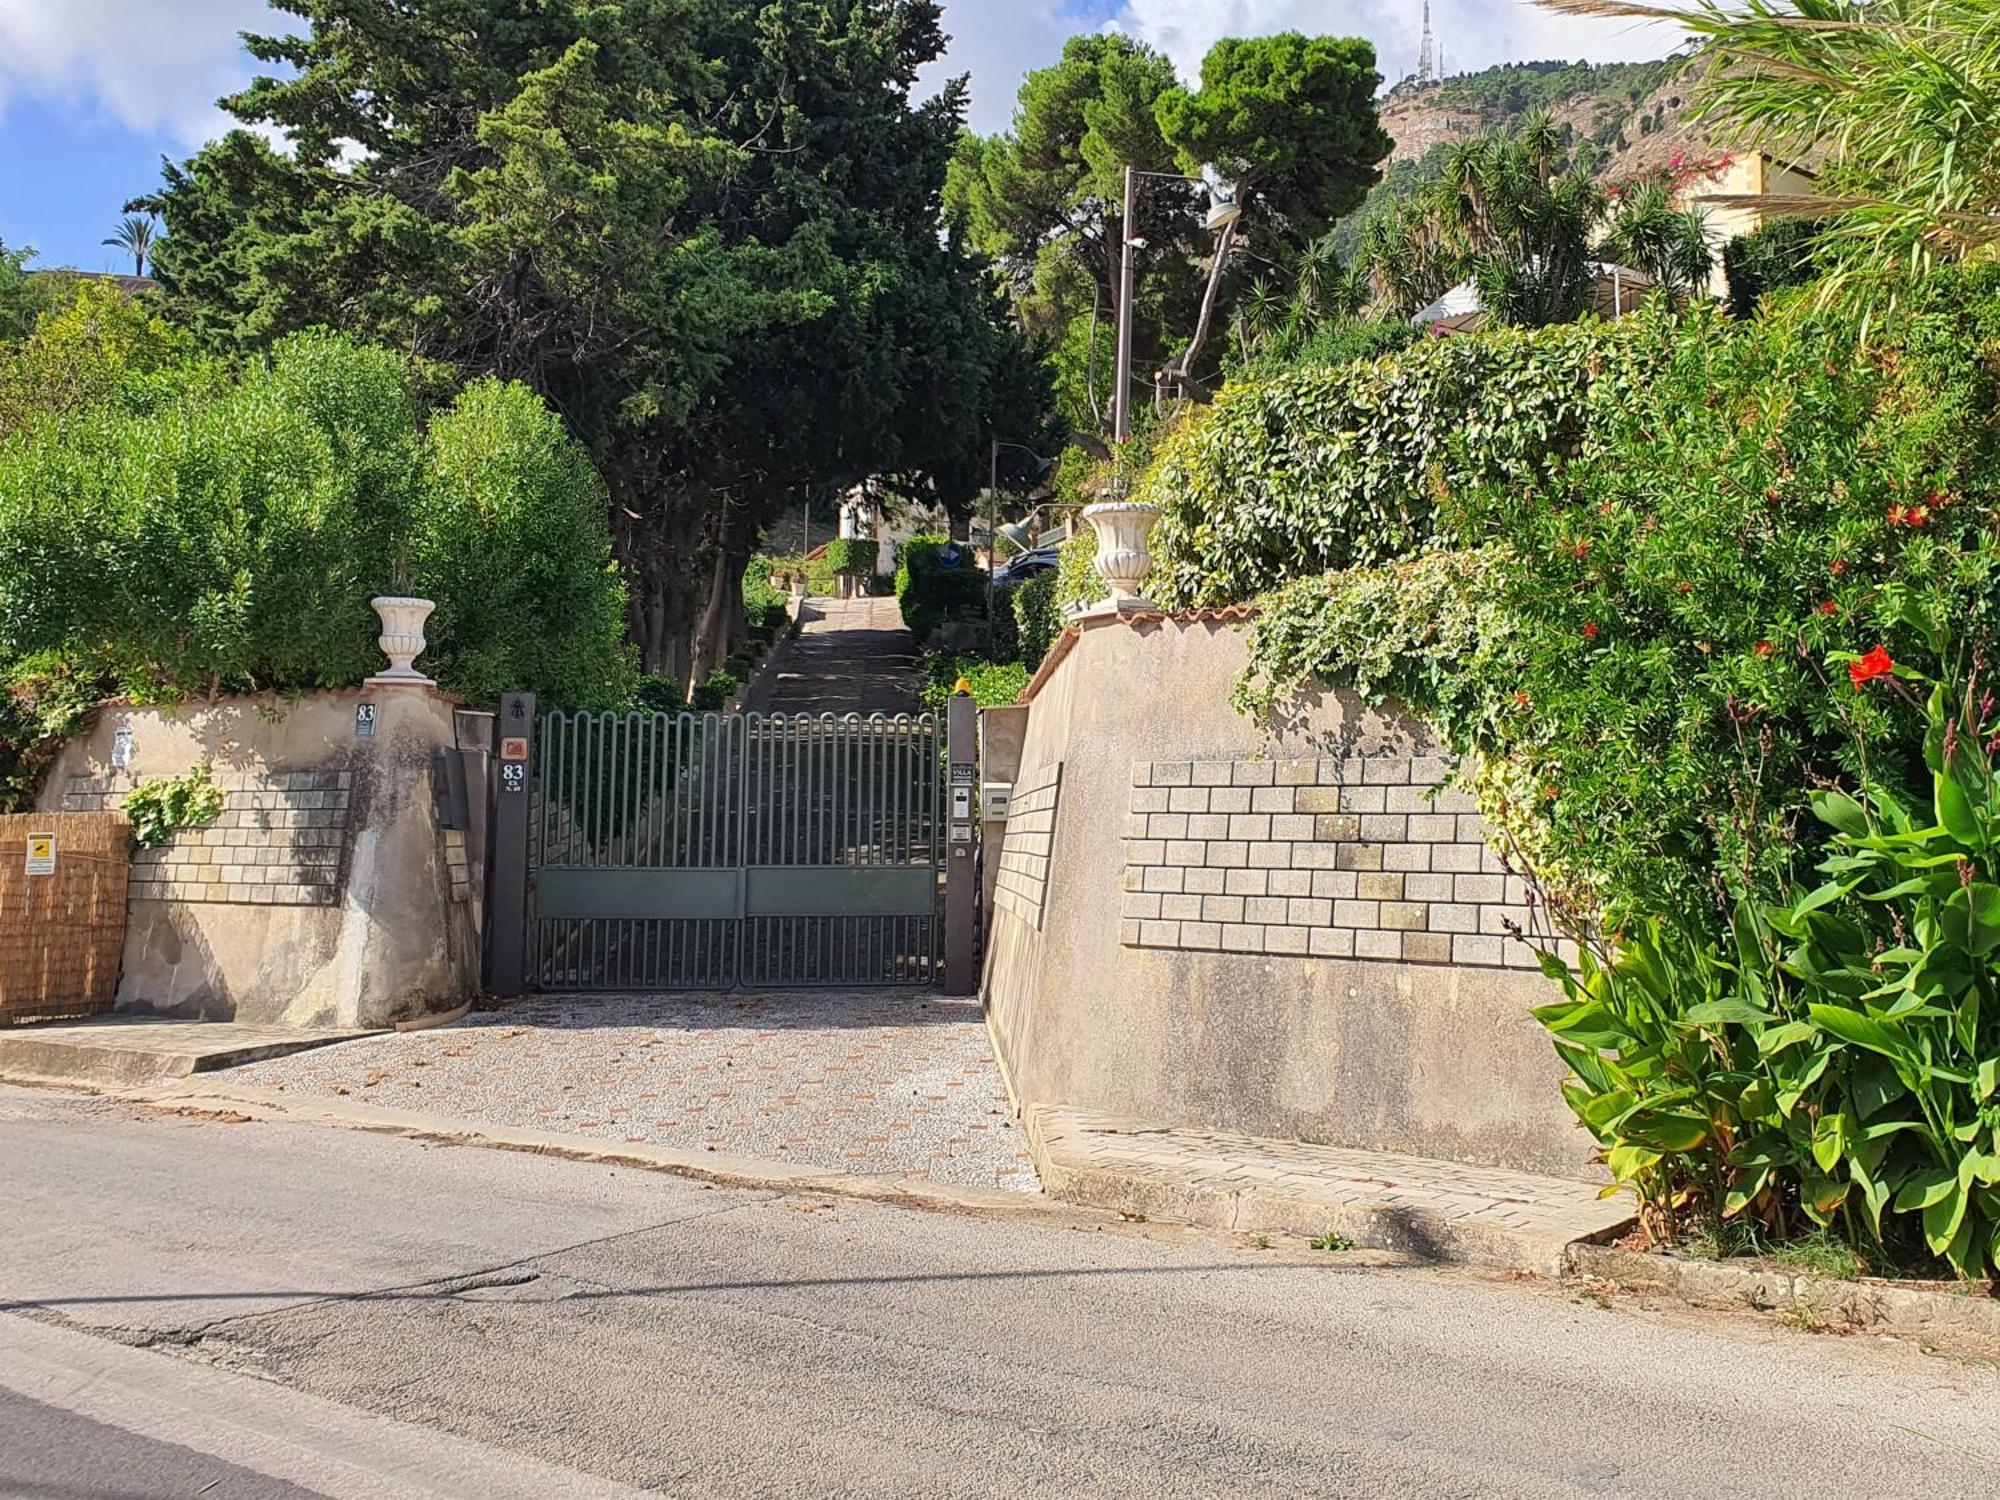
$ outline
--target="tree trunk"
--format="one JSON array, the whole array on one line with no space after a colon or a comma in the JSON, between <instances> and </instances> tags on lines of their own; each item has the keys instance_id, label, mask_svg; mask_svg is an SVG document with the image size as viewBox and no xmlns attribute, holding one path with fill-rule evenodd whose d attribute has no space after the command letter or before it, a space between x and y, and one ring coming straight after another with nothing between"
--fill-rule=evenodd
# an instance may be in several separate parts
<instances>
[{"instance_id":1,"label":"tree trunk","mask_svg":"<svg viewBox=\"0 0 2000 1500\"><path fill-rule=\"evenodd\" d=\"M1163 373L1174 385L1178 397L1185 399L1194 367L1208 338L1223 276L1234 248L1236 235L1236 225L1233 221L1224 225L1218 237L1217 249L1205 290L1194 336L1186 350L1168 365Z\"/></svg>"}]
</instances>

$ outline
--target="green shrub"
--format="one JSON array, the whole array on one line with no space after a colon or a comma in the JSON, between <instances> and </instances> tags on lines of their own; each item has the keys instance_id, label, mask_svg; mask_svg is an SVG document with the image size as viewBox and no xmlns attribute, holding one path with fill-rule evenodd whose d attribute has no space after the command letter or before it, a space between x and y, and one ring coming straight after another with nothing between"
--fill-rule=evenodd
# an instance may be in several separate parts
<instances>
[{"instance_id":1,"label":"green shrub","mask_svg":"<svg viewBox=\"0 0 2000 1500\"><path fill-rule=\"evenodd\" d=\"M610 548L604 493L585 455L539 398L525 386L486 380L470 385L430 426L430 466L410 526L408 560L411 585L438 601L428 662L441 683L479 702L493 702L505 691L530 691L554 707L604 709L626 700L635 668L627 645L627 593Z\"/></svg>"},{"instance_id":2,"label":"green shrub","mask_svg":"<svg viewBox=\"0 0 2000 1500\"><path fill-rule=\"evenodd\" d=\"M748 640L760 647L772 643L784 633L789 624L788 595L772 584L773 563L770 559L754 558L743 576L743 605L745 629Z\"/></svg>"},{"instance_id":3,"label":"green shrub","mask_svg":"<svg viewBox=\"0 0 2000 1500\"><path fill-rule=\"evenodd\" d=\"M1172 608L1240 603L1297 576L1379 563L1410 552L1437 536L1439 501L1477 483L1529 492L1592 432L1600 412L1616 410L1641 396L1674 336L1657 322L1628 319L1614 326L1591 323L1433 339L1375 362L1298 371L1229 388L1167 436L1134 494L1161 507L1149 592Z\"/></svg>"},{"instance_id":4,"label":"green shrub","mask_svg":"<svg viewBox=\"0 0 2000 1500\"><path fill-rule=\"evenodd\" d=\"M1930 693L1923 755L1932 786L1920 801L1868 783L1858 799L1830 789L1814 795L1813 812L1833 833L1822 885L1774 906L1741 903L1727 939L1654 920L1625 933L1615 957L1586 953L1577 974L1546 958L1566 997L1537 1011L1572 1074L1564 1095L1603 1148L1612 1175L1638 1192L1654 1233L1752 1220L1768 1238L1788 1238L1804 1218L1881 1252L1868 1257L1909 1268L1934 1255L1966 1277L2000 1268L2000 1040L1995 954L2000 951L2000 807L1990 746L2000 726L1975 682L1953 700L1939 687Z\"/></svg>"},{"instance_id":5,"label":"green shrub","mask_svg":"<svg viewBox=\"0 0 2000 1500\"><path fill-rule=\"evenodd\" d=\"M1025 688L1029 677L1029 669L1017 661L992 662L976 655L935 652L925 658L925 680L922 695L927 706L937 710L947 703L959 678L964 677L971 688L971 695L980 708L1014 703Z\"/></svg>"},{"instance_id":6,"label":"green shrub","mask_svg":"<svg viewBox=\"0 0 2000 1500\"><path fill-rule=\"evenodd\" d=\"M1059 574L1049 570L1014 586L1009 602L1016 627L1019 660L1031 671L1042 661L1064 624L1057 593Z\"/></svg>"},{"instance_id":7,"label":"green shrub","mask_svg":"<svg viewBox=\"0 0 2000 1500\"><path fill-rule=\"evenodd\" d=\"M211 825L224 809L225 799L221 790L213 785L208 766L202 763L180 777L151 778L138 783L124 798L122 809L130 825L133 844L140 849L160 846L182 829Z\"/></svg>"},{"instance_id":8,"label":"green shrub","mask_svg":"<svg viewBox=\"0 0 2000 1500\"><path fill-rule=\"evenodd\" d=\"M877 539L837 537L827 543L824 558L827 569L836 576L860 578L872 577L876 571L879 548Z\"/></svg>"},{"instance_id":9,"label":"green shrub","mask_svg":"<svg viewBox=\"0 0 2000 1500\"><path fill-rule=\"evenodd\" d=\"M1087 607L1105 597L1107 589L1095 567L1096 539L1094 531L1088 524L1079 523L1078 530L1063 543L1059 550L1059 565L1056 575L1056 602L1058 609L1066 615L1072 607Z\"/></svg>"},{"instance_id":10,"label":"green shrub","mask_svg":"<svg viewBox=\"0 0 2000 1500\"><path fill-rule=\"evenodd\" d=\"M1476 561L1294 584L1272 596L1258 628L1245 702L1283 712L1285 698L1315 677L1398 698L1443 723L1455 748L1493 763L1488 812L1524 842L1558 852L1557 893L1577 924L1673 914L1715 931L1734 891L1774 900L1820 848L1806 805L1817 784L1859 774L1862 751L1885 786L1921 775L1905 747L1915 743L1909 707L1869 703L1867 732L1858 744L1820 665L1829 652L1886 643L1894 654L1934 673L1944 667L1913 620L1957 620L1970 634L1991 631L2000 465L1996 375L2000 370L2000 277L1942 283L1862 342L1835 323L1797 318L1739 324L1714 315L1639 331L1662 348L1649 389L1596 406L1591 440L1531 483L1474 483L1450 495L1444 517L1452 532L1485 541Z\"/></svg>"},{"instance_id":11,"label":"green shrub","mask_svg":"<svg viewBox=\"0 0 2000 1500\"><path fill-rule=\"evenodd\" d=\"M290 337L234 377L218 365L158 366L150 328L110 308L93 328L64 320L96 315L82 298L21 349L57 368L64 339L75 368L32 388L82 391L87 404L34 416L0 447L0 668L18 688L0 714L0 787L16 797L44 758L36 736L63 732L76 702L119 693L150 701L230 691L290 691L356 683L381 665L371 596L408 589L436 599L424 664L446 688L483 702L518 687L567 707L622 702L631 687L623 582L612 561L602 493L581 451L527 389L485 381L469 388L422 433L406 366L399 356L320 331Z\"/></svg>"},{"instance_id":12,"label":"green shrub","mask_svg":"<svg viewBox=\"0 0 2000 1500\"><path fill-rule=\"evenodd\" d=\"M896 594L904 623L921 645L926 645L941 626L949 622L983 618L986 605L986 582L969 548L934 536L913 537L901 546L896 577ZM944 568L938 554L948 545L956 546L961 559L955 568Z\"/></svg>"},{"instance_id":13,"label":"green shrub","mask_svg":"<svg viewBox=\"0 0 2000 1500\"><path fill-rule=\"evenodd\" d=\"M1770 293L1814 281L1822 269L1817 248L1822 226L1817 221L1790 218L1774 220L1747 235L1734 237L1724 246L1723 259L1731 314L1739 318L1751 318Z\"/></svg>"}]
</instances>

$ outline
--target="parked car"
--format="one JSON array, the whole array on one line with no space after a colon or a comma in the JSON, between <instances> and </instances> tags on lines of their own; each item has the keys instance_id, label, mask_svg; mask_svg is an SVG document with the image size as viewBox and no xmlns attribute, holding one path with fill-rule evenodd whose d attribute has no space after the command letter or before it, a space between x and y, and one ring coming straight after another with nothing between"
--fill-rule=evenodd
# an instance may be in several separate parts
<instances>
[{"instance_id":1,"label":"parked car","mask_svg":"<svg viewBox=\"0 0 2000 1500\"><path fill-rule=\"evenodd\" d=\"M1003 586L1015 584L1060 567L1059 551L1051 546L1031 550L1014 557L995 568L994 577L996 584Z\"/></svg>"}]
</instances>

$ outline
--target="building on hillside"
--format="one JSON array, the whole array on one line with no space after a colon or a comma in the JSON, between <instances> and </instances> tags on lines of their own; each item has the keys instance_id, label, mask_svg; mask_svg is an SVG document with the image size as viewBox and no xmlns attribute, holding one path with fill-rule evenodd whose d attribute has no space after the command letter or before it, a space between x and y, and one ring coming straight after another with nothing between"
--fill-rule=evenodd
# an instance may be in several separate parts
<instances>
[{"instance_id":1,"label":"building on hillside","mask_svg":"<svg viewBox=\"0 0 2000 1500\"><path fill-rule=\"evenodd\" d=\"M1750 198L1776 199L1813 197L1821 191L1816 173L1758 150L1721 159L1712 171L1688 182L1679 195L1682 204L1702 210L1714 262L1707 288L1710 295L1725 300L1729 291L1723 264L1723 250L1732 240L1755 232L1776 217L1771 207L1731 200Z\"/></svg>"}]
</instances>

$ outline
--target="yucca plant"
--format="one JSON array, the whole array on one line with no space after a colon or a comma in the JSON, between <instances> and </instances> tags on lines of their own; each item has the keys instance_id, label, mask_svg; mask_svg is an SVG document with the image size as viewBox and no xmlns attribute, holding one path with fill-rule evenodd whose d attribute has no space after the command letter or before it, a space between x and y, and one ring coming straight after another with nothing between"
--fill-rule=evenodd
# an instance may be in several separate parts
<instances>
[{"instance_id":1,"label":"yucca plant","mask_svg":"<svg viewBox=\"0 0 2000 1500\"><path fill-rule=\"evenodd\" d=\"M1671 21L1685 28L1703 47L1698 116L1721 128L1728 144L1816 162L1823 193L1797 197L1726 195L1710 199L1778 215L1827 220L1822 239L1834 267L1821 286L1822 303L1863 291L1860 307L1893 297L1896 277L1921 273L1938 262L1984 259L2000 254L2000 8L1990 0L1689 0L1675 5L1637 0L1537 0L1543 8L1565 15Z\"/></svg>"}]
</instances>

